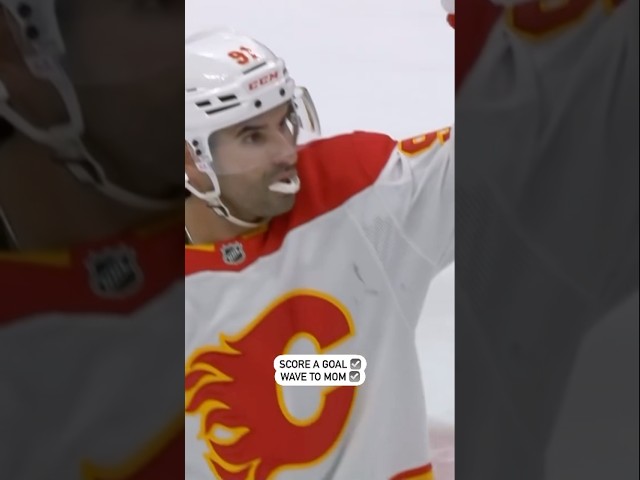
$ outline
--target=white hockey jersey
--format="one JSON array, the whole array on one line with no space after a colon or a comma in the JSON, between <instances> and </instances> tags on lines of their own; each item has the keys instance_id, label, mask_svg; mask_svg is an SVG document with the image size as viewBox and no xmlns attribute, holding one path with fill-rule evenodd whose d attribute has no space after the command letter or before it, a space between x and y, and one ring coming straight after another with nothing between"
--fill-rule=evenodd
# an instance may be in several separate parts
<instances>
[{"instance_id":1,"label":"white hockey jersey","mask_svg":"<svg viewBox=\"0 0 640 480\"><path fill-rule=\"evenodd\" d=\"M183 225L173 221L173 225L121 235L71 249L48 252L0 252L0 445L0 478L15 480L171 480L181 478L184 458L182 401L180 391L183 370L181 362L181 343L174 332L181 332L183 294L182 255L167 256L167 252L182 252Z\"/></svg>"},{"instance_id":2,"label":"white hockey jersey","mask_svg":"<svg viewBox=\"0 0 640 480\"><path fill-rule=\"evenodd\" d=\"M637 180L638 176L638 1L570 0L559 2L509 0L494 3L518 3L510 7L493 6L488 0L459 1L456 25L462 34L457 40L458 88L456 106L459 170L456 180L456 207L457 233L456 348L474 361L457 363L457 394L475 403L457 412L458 424L468 425L456 446L459 458L465 458L456 472L466 479L542 479L545 451L582 334L637 286L638 238Z\"/></svg>"},{"instance_id":3,"label":"white hockey jersey","mask_svg":"<svg viewBox=\"0 0 640 480\"><path fill-rule=\"evenodd\" d=\"M185 478L192 480L229 479L256 480L369 480L432 479L423 388L413 335L431 279L454 259L454 180L453 147L449 128L398 143L384 135L359 132L313 142L300 150L298 168L302 184L294 210L273 220L265 231L213 245L186 247L185 319L186 461ZM283 353L359 354L367 359L366 381L361 387L279 387L274 380L273 359Z\"/></svg>"}]
</instances>

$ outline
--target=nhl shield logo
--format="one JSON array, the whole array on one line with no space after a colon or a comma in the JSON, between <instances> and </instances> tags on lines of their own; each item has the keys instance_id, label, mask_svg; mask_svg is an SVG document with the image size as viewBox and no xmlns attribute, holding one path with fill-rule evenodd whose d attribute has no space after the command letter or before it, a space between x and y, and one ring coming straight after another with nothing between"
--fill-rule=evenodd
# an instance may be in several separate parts
<instances>
[{"instance_id":1,"label":"nhl shield logo","mask_svg":"<svg viewBox=\"0 0 640 480\"><path fill-rule=\"evenodd\" d=\"M238 265L244 262L246 258L243 246L240 242L232 242L234 243L227 244L221 247L221 251L223 260L226 264L231 265Z\"/></svg>"},{"instance_id":2,"label":"nhl shield logo","mask_svg":"<svg viewBox=\"0 0 640 480\"><path fill-rule=\"evenodd\" d=\"M98 295L109 298L124 297L134 294L142 286L143 274L138 263L135 251L129 247L122 245L121 246L111 247L98 252L91 252L85 261L85 265L88 270L92 290Z\"/></svg>"}]
</instances>

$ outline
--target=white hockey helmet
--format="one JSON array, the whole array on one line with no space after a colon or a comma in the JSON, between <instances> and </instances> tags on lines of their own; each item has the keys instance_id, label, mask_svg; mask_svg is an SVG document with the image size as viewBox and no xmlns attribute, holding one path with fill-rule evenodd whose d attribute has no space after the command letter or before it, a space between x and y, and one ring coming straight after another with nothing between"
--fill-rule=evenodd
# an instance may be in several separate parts
<instances>
[{"instance_id":1,"label":"white hockey helmet","mask_svg":"<svg viewBox=\"0 0 640 480\"><path fill-rule=\"evenodd\" d=\"M0 78L0 117L7 121L19 131L36 142L47 146L59 154L65 166L80 182L91 185L106 195L124 204L144 209L155 210L163 209L175 205L177 199L165 200L145 197L133 192L128 191L113 183L107 176L102 166L86 148L82 139L85 129L84 119L74 85L62 65L66 49L65 43L56 13L56 0L40 0L36 2L25 2L21 0L0 0L0 8L5 8L11 18L9 25L13 27L16 44L22 48L25 63L35 78L47 81L55 88L64 104L68 119L66 123L45 127L35 125L10 106L10 93Z\"/></svg>"},{"instance_id":2,"label":"white hockey helmet","mask_svg":"<svg viewBox=\"0 0 640 480\"><path fill-rule=\"evenodd\" d=\"M251 119L287 102L293 105L294 124L312 134L320 135L320 125L313 102L306 88L296 86L294 80L290 77L283 60L262 44L251 38L226 29L213 29L193 35L185 39L185 141L190 148L197 168L209 177L214 188L210 191L202 193L191 184L185 171L185 188L197 197L207 202L217 214L238 225L251 227L256 225L233 217L222 201L218 176L214 169L210 139L215 132ZM273 191L292 194L297 192L300 186L299 178L289 183L280 182L269 187Z\"/></svg>"}]
</instances>

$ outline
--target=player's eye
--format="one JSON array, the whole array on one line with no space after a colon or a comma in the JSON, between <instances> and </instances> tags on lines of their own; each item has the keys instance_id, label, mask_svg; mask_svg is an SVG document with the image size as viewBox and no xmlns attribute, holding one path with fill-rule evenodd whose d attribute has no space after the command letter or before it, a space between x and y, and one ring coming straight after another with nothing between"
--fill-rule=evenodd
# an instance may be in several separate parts
<instances>
[{"instance_id":1,"label":"player's eye","mask_svg":"<svg viewBox=\"0 0 640 480\"><path fill-rule=\"evenodd\" d=\"M260 132L253 132L246 135L242 138L242 143L249 145L253 145L262 143L264 140L264 135Z\"/></svg>"}]
</instances>

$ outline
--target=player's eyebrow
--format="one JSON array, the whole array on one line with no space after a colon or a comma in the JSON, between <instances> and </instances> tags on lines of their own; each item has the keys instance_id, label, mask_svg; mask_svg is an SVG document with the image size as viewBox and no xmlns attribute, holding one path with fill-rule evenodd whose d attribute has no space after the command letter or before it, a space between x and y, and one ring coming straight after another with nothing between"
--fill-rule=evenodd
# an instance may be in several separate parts
<instances>
[{"instance_id":1,"label":"player's eyebrow","mask_svg":"<svg viewBox=\"0 0 640 480\"><path fill-rule=\"evenodd\" d=\"M239 129L234 136L239 137L249 132L254 132L262 130L268 127L266 124L248 124L250 125L245 125L239 128ZM291 113L293 109L289 108L286 113L282 117L280 123L284 122L288 118Z\"/></svg>"},{"instance_id":2,"label":"player's eyebrow","mask_svg":"<svg viewBox=\"0 0 640 480\"><path fill-rule=\"evenodd\" d=\"M242 127L236 132L236 137L239 137L249 132L254 132L259 131L267 127L264 125L246 125Z\"/></svg>"}]
</instances>

